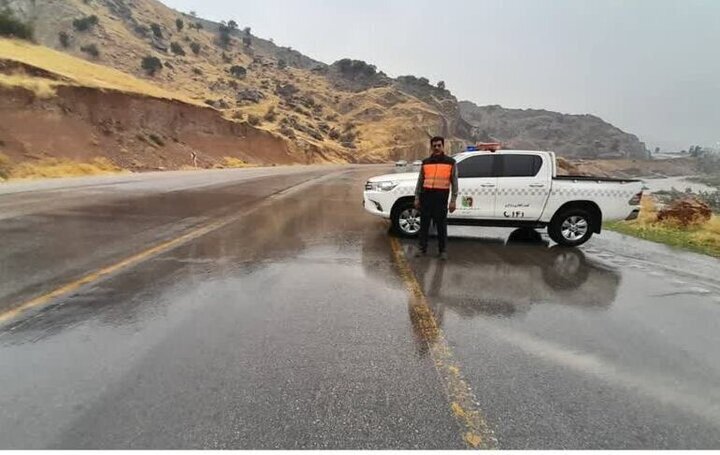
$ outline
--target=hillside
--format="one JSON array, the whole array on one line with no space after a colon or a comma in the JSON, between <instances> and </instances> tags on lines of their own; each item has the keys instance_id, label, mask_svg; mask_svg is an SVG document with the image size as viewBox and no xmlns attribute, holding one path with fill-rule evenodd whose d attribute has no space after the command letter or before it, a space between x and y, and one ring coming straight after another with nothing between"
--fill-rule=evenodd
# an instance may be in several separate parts
<instances>
[{"instance_id":1,"label":"hillside","mask_svg":"<svg viewBox=\"0 0 720 455\"><path fill-rule=\"evenodd\" d=\"M478 106L471 102L461 101L459 106L462 117L473 126L473 134L484 140L500 140L512 148L527 149L554 150L560 155L571 158L644 158L648 156L645 145L634 135L626 133L597 117L590 115L571 115L543 110L529 109L510 109L497 106Z\"/></svg>"},{"instance_id":2,"label":"hillside","mask_svg":"<svg viewBox=\"0 0 720 455\"><path fill-rule=\"evenodd\" d=\"M312 59L297 51L254 36L250 29L231 21L219 24L175 11L154 0L0 0L0 8L9 7L15 16L33 25L38 43L78 58L118 70L153 87L135 90L158 99L173 99L196 107L206 106L236 128L267 134L283 146L276 150L256 149L244 155L251 162L266 163L281 155L294 162L382 162L391 159L414 159L427 154L427 139L439 133L449 138L450 151L459 151L468 142L494 137L534 148L550 147L567 156L592 156L597 145L604 151L607 147L596 142L595 137L630 136L594 117L574 116L538 111L557 119L550 122L528 120L511 110L489 107L477 109L505 113L492 118L473 114L466 103L459 103L449 90L433 85L425 78L410 76L391 78L370 64L358 60L343 59L329 65ZM188 143L182 153L189 157L190 152L216 156L229 155L235 133L223 139L223 151L199 149ZM645 153L636 137L635 141L621 140L622 149L635 158ZM71 74L73 68L54 68L57 73L72 77L78 86L88 81L86 77ZM133 150L136 145L125 141L122 146L142 162L143 149ZM23 63L22 56L5 54L0 48L0 60ZM171 135L176 126L156 124L157 128ZM24 137L24 148L37 151L32 139ZM572 116L566 129L555 127ZM171 167L183 160L166 159ZM556 141L543 141L543 135L551 135ZM593 132L592 139L583 139L586 131ZM143 60L149 61L149 66L143 67Z\"/></svg>"},{"instance_id":3,"label":"hillside","mask_svg":"<svg viewBox=\"0 0 720 455\"><path fill-rule=\"evenodd\" d=\"M88 164L97 158L107 158L117 167L130 170L175 169L187 166L213 167L244 164L303 163L307 161L305 156L289 148L286 142L270 133L241 122L233 122L223 117L217 110L114 69L84 61L57 51L24 42L0 39L0 165L0 177L12 173L10 169L24 162L40 162L60 158Z\"/></svg>"}]
</instances>

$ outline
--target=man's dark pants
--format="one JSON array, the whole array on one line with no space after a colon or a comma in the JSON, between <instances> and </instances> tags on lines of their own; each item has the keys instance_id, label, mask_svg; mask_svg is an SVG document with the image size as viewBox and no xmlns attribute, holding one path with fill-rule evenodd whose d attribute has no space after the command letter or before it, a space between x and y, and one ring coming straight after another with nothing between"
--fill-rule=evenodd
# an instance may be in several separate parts
<instances>
[{"instance_id":1,"label":"man's dark pants","mask_svg":"<svg viewBox=\"0 0 720 455\"><path fill-rule=\"evenodd\" d=\"M447 224L448 202L449 191L429 191L427 190L420 194L421 212L421 224L419 236L420 244L420 249L427 252L429 229L431 221L435 224L438 236L439 252L441 253L446 250L447 236Z\"/></svg>"}]
</instances>

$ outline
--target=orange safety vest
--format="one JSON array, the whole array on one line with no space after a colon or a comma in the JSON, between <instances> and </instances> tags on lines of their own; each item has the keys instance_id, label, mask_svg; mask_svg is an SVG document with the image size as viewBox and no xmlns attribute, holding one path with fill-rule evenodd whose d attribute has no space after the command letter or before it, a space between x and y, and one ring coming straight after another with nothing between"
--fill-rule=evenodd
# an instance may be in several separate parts
<instances>
[{"instance_id":1,"label":"orange safety vest","mask_svg":"<svg viewBox=\"0 0 720 455\"><path fill-rule=\"evenodd\" d=\"M424 177L423 182L423 189L434 190L446 190L450 189L451 183L451 178L453 165L449 163L429 163L423 165L423 173Z\"/></svg>"}]
</instances>

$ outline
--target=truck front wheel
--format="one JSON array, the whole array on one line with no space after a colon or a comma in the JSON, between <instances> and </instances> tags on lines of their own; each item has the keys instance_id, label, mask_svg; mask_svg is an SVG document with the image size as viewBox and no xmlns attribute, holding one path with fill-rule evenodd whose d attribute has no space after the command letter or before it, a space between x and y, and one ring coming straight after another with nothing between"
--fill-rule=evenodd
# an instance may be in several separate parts
<instances>
[{"instance_id":1,"label":"truck front wheel","mask_svg":"<svg viewBox=\"0 0 720 455\"><path fill-rule=\"evenodd\" d=\"M393 210L391 216L392 229L397 235L408 238L416 237L419 233L420 229L420 211L414 207L414 201L409 199L398 204Z\"/></svg>"},{"instance_id":2,"label":"truck front wheel","mask_svg":"<svg viewBox=\"0 0 720 455\"><path fill-rule=\"evenodd\" d=\"M588 241L592 237L593 233L592 229L593 223L590 213L581 209L569 209L555 215L548 226L548 233L551 239L560 245L573 247L581 245Z\"/></svg>"}]
</instances>

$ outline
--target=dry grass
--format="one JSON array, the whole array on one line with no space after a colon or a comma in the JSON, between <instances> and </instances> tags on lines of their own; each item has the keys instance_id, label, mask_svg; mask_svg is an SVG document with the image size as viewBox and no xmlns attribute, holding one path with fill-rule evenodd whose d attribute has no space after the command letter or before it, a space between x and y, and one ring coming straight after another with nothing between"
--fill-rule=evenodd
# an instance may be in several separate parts
<instances>
[{"instance_id":1,"label":"dry grass","mask_svg":"<svg viewBox=\"0 0 720 455\"><path fill-rule=\"evenodd\" d=\"M14 60L55 74L65 79L71 80L75 85L114 90L141 94L152 97L178 100L193 104L200 105L202 104L186 96L168 91L150 83L109 67L92 63L49 48L15 40L5 39L0 39L0 59ZM23 78L34 80L39 79L21 75L14 75L14 82L21 83ZM62 85L67 83L55 82L55 85Z\"/></svg>"},{"instance_id":2,"label":"dry grass","mask_svg":"<svg viewBox=\"0 0 720 455\"><path fill-rule=\"evenodd\" d=\"M224 162L222 167L227 168L236 168L255 167L256 165L248 163L240 159L233 157L225 156L223 158Z\"/></svg>"},{"instance_id":3,"label":"dry grass","mask_svg":"<svg viewBox=\"0 0 720 455\"><path fill-rule=\"evenodd\" d=\"M4 180L9 178L12 166L11 160L4 154L0 153L0 180Z\"/></svg>"},{"instance_id":4,"label":"dry grass","mask_svg":"<svg viewBox=\"0 0 720 455\"><path fill-rule=\"evenodd\" d=\"M720 217L714 214L708 222L685 228L672 221L658 221L655 203L651 198L645 197L642 201L640 215L637 220L628 222L616 222L608 223L607 228L626 234L652 241L679 247L714 256L720 257Z\"/></svg>"},{"instance_id":5,"label":"dry grass","mask_svg":"<svg viewBox=\"0 0 720 455\"><path fill-rule=\"evenodd\" d=\"M55 81L18 74L14 74L10 75L0 74L0 87L13 88L20 87L32 91L38 98L52 98L56 93L56 87L59 85Z\"/></svg>"},{"instance_id":6,"label":"dry grass","mask_svg":"<svg viewBox=\"0 0 720 455\"><path fill-rule=\"evenodd\" d=\"M4 169L6 178L13 179L24 179L55 178L94 175L116 173L124 171L104 157L96 158L89 162L80 162L72 160L51 158L40 160L36 162L25 162L14 165L4 156L0 154L0 175L1 177Z\"/></svg>"}]
</instances>

